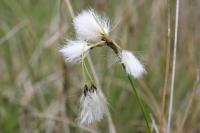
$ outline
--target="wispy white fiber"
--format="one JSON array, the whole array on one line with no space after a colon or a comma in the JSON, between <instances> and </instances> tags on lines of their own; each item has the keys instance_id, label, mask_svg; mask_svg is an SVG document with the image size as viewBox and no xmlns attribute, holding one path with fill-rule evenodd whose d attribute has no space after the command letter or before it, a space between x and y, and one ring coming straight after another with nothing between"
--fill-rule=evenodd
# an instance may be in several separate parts
<instances>
[{"instance_id":1,"label":"wispy white fiber","mask_svg":"<svg viewBox=\"0 0 200 133\"><path fill-rule=\"evenodd\" d=\"M143 65L144 64L141 64L139 60L133 55L134 54L126 50L122 50L120 57L121 62L125 67L126 72L131 75L135 78L140 78L145 72L146 74L146 71Z\"/></svg>"},{"instance_id":2,"label":"wispy white fiber","mask_svg":"<svg viewBox=\"0 0 200 133\"><path fill-rule=\"evenodd\" d=\"M68 45L66 45L59 50L63 55L65 59L65 61L73 63L80 62L84 54L84 58L89 52L89 50L91 46L88 45L87 42L81 41L76 41L68 40L66 44Z\"/></svg>"},{"instance_id":3,"label":"wispy white fiber","mask_svg":"<svg viewBox=\"0 0 200 133\"><path fill-rule=\"evenodd\" d=\"M103 118L107 111L107 103L105 98L102 92L98 89L94 90L89 90L85 96L85 94L83 95L82 96L80 100L80 112L78 120L80 124L87 125L88 125L96 121L99 121Z\"/></svg>"},{"instance_id":4,"label":"wispy white fiber","mask_svg":"<svg viewBox=\"0 0 200 133\"><path fill-rule=\"evenodd\" d=\"M84 40L93 41L93 42L100 41L102 37L102 35L108 35L110 30L110 28L109 21L107 19L103 18L96 14L95 13L93 10L84 10L86 11L82 11L79 15L74 18L73 22L74 26L77 36L77 38Z\"/></svg>"}]
</instances>

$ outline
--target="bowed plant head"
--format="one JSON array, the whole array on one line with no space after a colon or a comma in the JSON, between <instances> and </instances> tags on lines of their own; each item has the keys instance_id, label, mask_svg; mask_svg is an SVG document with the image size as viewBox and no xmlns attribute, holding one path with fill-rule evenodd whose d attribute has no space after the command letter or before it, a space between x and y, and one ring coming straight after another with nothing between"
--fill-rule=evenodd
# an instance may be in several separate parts
<instances>
[{"instance_id":1,"label":"bowed plant head","mask_svg":"<svg viewBox=\"0 0 200 133\"><path fill-rule=\"evenodd\" d=\"M100 89L95 86L86 65L84 58L88 55L90 50L97 47L107 46L107 47L112 49L119 59L119 62L123 68L127 75L134 93L139 104L144 117L148 128L148 132L151 132L148 122L147 115L141 100L135 88L132 80L130 76L134 77L136 79L141 78L146 72L143 64L137 59L133 53L120 47L115 41L113 41L109 35L110 31L110 24L108 19L102 17L94 12L94 10L84 10L73 19L73 23L76 35L76 41L67 41L66 44L60 51L64 56L66 61L69 62L74 63L82 61L82 68L83 70L89 78L89 83L87 80L83 92L83 94L80 99L80 108L78 120L80 124L84 124L88 125L93 123L96 121L100 121L107 112L107 104L106 99ZM92 84L89 88L87 84Z\"/></svg>"}]
</instances>

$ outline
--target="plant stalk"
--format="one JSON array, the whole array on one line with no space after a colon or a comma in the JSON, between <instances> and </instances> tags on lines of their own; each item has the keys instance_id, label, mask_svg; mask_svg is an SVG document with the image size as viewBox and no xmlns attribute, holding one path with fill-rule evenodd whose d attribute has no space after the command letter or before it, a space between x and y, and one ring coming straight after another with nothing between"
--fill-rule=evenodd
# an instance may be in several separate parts
<instances>
[{"instance_id":1,"label":"plant stalk","mask_svg":"<svg viewBox=\"0 0 200 133\"><path fill-rule=\"evenodd\" d=\"M171 81L170 94L169 106L168 119L167 128L166 133L170 133L171 131L170 132L171 128L171 122L172 114L173 106L174 90L175 74L176 70L175 72L176 65L176 61L177 45L178 34L179 14L179 2L180 4L179 0L176 0L176 12L175 27L174 40L173 57L172 72L172 77Z\"/></svg>"},{"instance_id":2,"label":"plant stalk","mask_svg":"<svg viewBox=\"0 0 200 133\"><path fill-rule=\"evenodd\" d=\"M135 87L134 86L132 79L130 75L128 75L128 78L130 82L132 89L133 94L135 95L141 110L143 114L143 116L145 120L148 131L148 133L151 133L151 131L148 121L147 117L147 113L146 112L143 104L137 92Z\"/></svg>"},{"instance_id":3,"label":"plant stalk","mask_svg":"<svg viewBox=\"0 0 200 133\"><path fill-rule=\"evenodd\" d=\"M148 131L148 133L151 133L151 130L148 122L147 115L147 114L144 107L142 102L134 86L131 76L128 74L128 78L130 82L133 92L133 93L136 97L138 103L142 112L143 116L145 120ZM108 38L103 38L104 41L106 41L107 46L111 48L114 52L115 54L119 56L120 51L121 49L119 45L115 42L112 40ZM122 64L123 69L125 70L125 66Z\"/></svg>"},{"instance_id":4,"label":"plant stalk","mask_svg":"<svg viewBox=\"0 0 200 133\"><path fill-rule=\"evenodd\" d=\"M164 129L165 125L164 121L165 117L165 109L166 99L167 91L168 83L169 75L170 59L171 55L170 53L171 49L170 51L171 41L171 26L170 28L171 23L170 20L171 22L170 7L170 0L167 0L167 45L166 60L165 76L164 82L162 96L161 108L160 119L160 124L159 131L160 133L164 133Z\"/></svg>"}]
</instances>

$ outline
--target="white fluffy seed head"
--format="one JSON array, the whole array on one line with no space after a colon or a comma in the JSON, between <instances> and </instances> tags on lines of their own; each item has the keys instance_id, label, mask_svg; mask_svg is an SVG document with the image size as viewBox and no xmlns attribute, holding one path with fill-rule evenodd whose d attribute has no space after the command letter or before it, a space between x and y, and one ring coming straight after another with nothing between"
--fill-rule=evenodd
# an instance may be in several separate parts
<instances>
[{"instance_id":1,"label":"white fluffy seed head","mask_svg":"<svg viewBox=\"0 0 200 133\"><path fill-rule=\"evenodd\" d=\"M93 10L86 10L82 12L79 15L74 18L73 22L76 33L78 38L82 40L86 40L94 42L99 41L101 40L102 36L102 35L107 34L108 36L110 29L109 21L107 19L103 18L96 14L95 13Z\"/></svg>"},{"instance_id":2,"label":"white fluffy seed head","mask_svg":"<svg viewBox=\"0 0 200 133\"><path fill-rule=\"evenodd\" d=\"M120 55L121 62L125 67L126 72L131 75L135 78L140 78L145 72L146 74L146 71L143 65L144 64L141 64L139 60L130 52L125 50L122 50L121 54Z\"/></svg>"},{"instance_id":3,"label":"white fluffy seed head","mask_svg":"<svg viewBox=\"0 0 200 133\"><path fill-rule=\"evenodd\" d=\"M85 94L81 96L80 103L80 113L78 119L79 123L82 125L87 125L91 124L96 121L100 121L103 118L107 111L107 104L106 99L103 94L99 89L94 89L96 90L91 90L87 91L86 96Z\"/></svg>"},{"instance_id":4,"label":"white fluffy seed head","mask_svg":"<svg viewBox=\"0 0 200 133\"><path fill-rule=\"evenodd\" d=\"M81 41L75 41L69 40L65 43L68 45L66 45L59 50L63 55L65 59L65 61L69 62L74 63L80 62L82 58L83 57L87 56L87 55L89 52L89 50L91 46L88 45L87 42Z\"/></svg>"}]
</instances>

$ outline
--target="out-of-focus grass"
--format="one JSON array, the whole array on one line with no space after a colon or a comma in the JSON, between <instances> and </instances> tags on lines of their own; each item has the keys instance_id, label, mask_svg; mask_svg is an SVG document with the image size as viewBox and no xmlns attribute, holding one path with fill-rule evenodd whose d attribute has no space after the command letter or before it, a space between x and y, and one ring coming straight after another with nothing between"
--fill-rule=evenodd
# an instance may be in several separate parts
<instances>
[{"instance_id":1,"label":"out-of-focus grass","mask_svg":"<svg viewBox=\"0 0 200 133\"><path fill-rule=\"evenodd\" d=\"M79 96L83 85L82 81L81 66L66 64L65 75L68 84L63 88L63 60L58 52L60 45L64 41L66 37L74 37L72 24L72 20L64 0L59 1L51 0L28 0L24 1L8 0L0 0L0 95L0 132L6 133L17 132L79 132L86 129L79 127L76 123L76 119ZM94 8L99 12L106 15L110 18L114 28L111 35L117 42L125 48L135 51L136 55L142 59L146 66L148 73L144 78L135 83L137 89L143 100L148 111L151 113L159 127L159 115L161 103L166 61L167 41L167 5L166 1L154 0L146 1L140 0L108 1L104 0L88 1L73 0L71 3L76 14L83 9ZM200 31L199 25L200 21L199 14L200 3L198 0L192 1L182 0L180 6L180 21L178 41L177 62L175 86L174 110L172 118L173 132L177 132L179 124L182 120L185 110L191 97L192 89L196 79L196 75L200 74L195 70L199 69L200 53L199 37ZM117 132L135 132L144 131L144 120L135 99L130 92L130 88L125 75L118 65L111 65L113 55L111 51L104 48L97 50L91 54L100 82L107 97L112 118L114 124ZM187 117L182 132L200 132L199 123L200 125L199 90L197 86L192 104ZM174 1L171 1L171 18L172 40L173 42L174 16ZM104 122L98 124L100 132L108 132L107 120L102 121ZM168 104L166 104L165 117L166 118Z\"/></svg>"}]
</instances>

